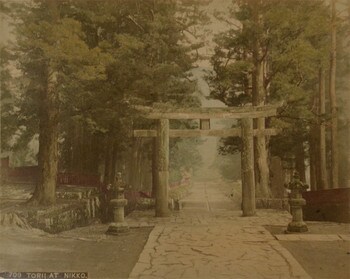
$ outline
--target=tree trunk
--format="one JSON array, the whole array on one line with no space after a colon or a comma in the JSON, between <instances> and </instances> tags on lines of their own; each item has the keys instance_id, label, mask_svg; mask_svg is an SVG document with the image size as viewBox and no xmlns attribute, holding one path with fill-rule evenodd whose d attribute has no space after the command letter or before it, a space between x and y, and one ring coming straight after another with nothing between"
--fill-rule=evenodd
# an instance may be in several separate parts
<instances>
[{"instance_id":1,"label":"tree trunk","mask_svg":"<svg viewBox=\"0 0 350 279\"><path fill-rule=\"evenodd\" d=\"M268 156L266 138L263 134L255 137L254 141L255 159L256 171L255 175L256 179L256 193L257 197L266 198L271 196L269 184L269 175ZM265 118L260 118L255 120L256 126L258 130L265 130Z\"/></svg>"},{"instance_id":2,"label":"tree trunk","mask_svg":"<svg viewBox=\"0 0 350 279\"><path fill-rule=\"evenodd\" d=\"M319 71L319 80L318 113L322 117L319 122L318 137L318 142L317 146L318 150L318 157L317 155L319 169L318 172L318 181L319 189L328 189L327 167L326 162L326 144L325 123L323 117L326 111L325 110L325 74L322 68Z\"/></svg>"},{"instance_id":3,"label":"tree trunk","mask_svg":"<svg viewBox=\"0 0 350 279\"><path fill-rule=\"evenodd\" d=\"M338 156L338 127L336 93L336 86L335 82L336 74L336 7L335 9L336 0L332 0L331 4L332 8L331 36L331 42L330 65L329 92L330 99L331 113L331 179L332 183L331 184L332 188L338 188L338 171L339 167Z\"/></svg>"},{"instance_id":4,"label":"tree trunk","mask_svg":"<svg viewBox=\"0 0 350 279\"><path fill-rule=\"evenodd\" d=\"M111 169L111 183L114 185L112 186L116 186L116 182L117 172L118 154L118 148L116 140L112 139L112 147L111 154L112 152Z\"/></svg>"},{"instance_id":5,"label":"tree trunk","mask_svg":"<svg viewBox=\"0 0 350 279\"><path fill-rule=\"evenodd\" d=\"M91 140L90 141L90 146L89 151L87 151L89 154L89 160L88 169L90 173L98 174L99 162L99 155L101 152L101 145L99 141L98 142L98 138L96 135L92 134L93 135L90 135Z\"/></svg>"},{"instance_id":6,"label":"tree trunk","mask_svg":"<svg viewBox=\"0 0 350 279\"><path fill-rule=\"evenodd\" d=\"M296 169L298 172L300 176L300 179L304 182L306 181L305 172L305 155L303 143L302 141L301 141L297 143L296 158Z\"/></svg>"},{"instance_id":7,"label":"tree trunk","mask_svg":"<svg viewBox=\"0 0 350 279\"><path fill-rule=\"evenodd\" d=\"M140 152L141 138L134 138L131 153L131 159L130 166L131 170L130 175L131 176L130 179L131 184L134 190L139 190L140 184L139 186L140 180L140 173L139 169L140 165L139 160L140 156Z\"/></svg>"},{"instance_id":8,"label":"tree trunk","mask_svg":"<svg viewBox=\"0 0 350 279\"><path fill-rule=\"evenodd\" d=\"M254 149L255 173L256 193L257 197L265 198L270 197L269 180L268 154L267 149L266 137L260 134L254 138ZM259 51L257 47L253 53L254 65L254 69L252 75L252 104L255 106L260 106L265 104L265 93L263 89L263 64L260 59ZM260 130L264 130L266 126L265 123L265 118L261 118L257 119L254 119L254 128Z\"/></svg>"},{"instance_id":9,"label":"tree trunk","mask_svg":"<svg viewBox=\"0 0 350 279\"><path fill-rule=\"evenodd\" d=\"M72 156L72 169L70 170L77 172L81 172L83 168L83 144L82 129L83 131L82 125L78 121L74 121L73 126L73 133L72 138L73 136Z\"/></svg>"},{"instance_id":10,"label":"tree trunk","mask_svg":"<svg viewBox=\"0 0 350 279\"><path fill-rule=\"evenodd\" d=\"M269 185L269 178L268 155L266 141L266 136L260 135L254 138L254 156L256 192L257 197L266 198L271 196ZM254 66L252 74L252 102L253 106L260 106L265 104L266 95L264 88L264 66L260 46L259 39L254 37L253 48L253 60ZM253 14L253 18L254 22L257 26L261 24L260 21L259 9L260 1L253 1L251 6ZM266 126L265 123L265 118L254 119L254 128L260 130L264 130Z\"/></svg>"},{"instance_id":11,"label":"tree trunk","mask_svg":"<svg viewBox=\"0 0 350 279\"><path fill-rule=\"evenodd\" d=\"M56 187L58 168L58 147L59 125L59 105L58 94L56 93L57 79L57 73L50 67L48 67L47 80L47 86L46 90L43 90L41 94L39 136L39 148L38 161L39 175L38 182L33 195L30 201L30 203L42 205L50 205L55 203L56 199Z\"/></svg>"},{"instance_id":12,"label":"tree trunk","mask_svg":"<svg viewBox=\"0 0 350 279\"><path fill-rule=\"evenodd\" d=\"M309 142L310 169L310 180L311 188L312 190L316 190L320 189L320 185L319 181L320 173L319 150L319 145L320 141L319 136L319 125L318 120L310 125ZM315 93L312 99L311 107L313 112L316 114L320 113L319 112L319 92L314 91L316 92Z\"/></svg>"},{"instance_id":13,"label":"tree trunk","mask_svg":"<svg viewBox=\"0 0 350 279\"><path fill-rule=\"evenodd\" d=\"M105 157L104 178L103 181L105 185L111 184L113 182L112 178L113 160L113 144L111 136L108 135L106 138L105 153L104 151Z\"/></svg>"},{"instance_id":14,"label":"tree trunk","mask_svg":"<svg viewBox=\"0 0 350 279\"><path fill-rule=\"evenodd\" d=\"M142 171L143 167L142 163L143 155L143 147L142 142L143 144L143 138L140 138L139 145L138 144L137 161L137 188L138 190L142 190L143 186L142 183L143 179L142 175L143 175Z\"/></svg>"},{"instance_id":15,"label":"tree trunk","mask_svg":"<svg viewBox=\"0 0 350 279\"><path fill-rule=\"evenodd\" d=\"M39 151L38 158L39 178L33 195L29 202L33 204L48 205L54 204L56 200L56 188L58 168L58 148L59 126L59 102L58 93L56 92L57 86L58 73L53 66L51 61L48 59L45 66L47 71L46 74L46 89L41 91L40 101L39 122ZM51 24L55 24L59 17L59 13L56 0L47 0L46 4L51 17Z\"/></svg>"},{"instance_id":16,"label":"tree trunk","mask_svg":"<svg viewBox=\"0 0 350 279\"><path fill-rule=\"evenodd\" d=\"M309 146L310 166L310 187L312 191L316 191L317 189L317 179L316 160L316 141L314 129L311 129L310 135Z\"/></svg>"}]
</instances>

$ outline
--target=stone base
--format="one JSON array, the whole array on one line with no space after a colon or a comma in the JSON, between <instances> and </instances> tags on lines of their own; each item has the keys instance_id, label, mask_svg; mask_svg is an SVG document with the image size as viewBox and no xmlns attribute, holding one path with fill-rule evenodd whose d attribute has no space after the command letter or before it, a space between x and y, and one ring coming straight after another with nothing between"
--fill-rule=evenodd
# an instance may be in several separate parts
<instances>
[{"instance_id":1,"label":"stone base","mask_svg":"<svg viewBox=\"0 0 350 279\"><path fill-rule=\"evenodd\" d=\"M289 233L298 233L307 232L308 230L306 223L302 222L293 222L289 223L286 231L284 232Z\"/></svg>"},{"instance_id":2,"label":"stone base","mask_svg":"<svg viewBox=\"0 0 350 279\"><path fill-rule=\"evenodd\" d=\"M112 223L110 224L108 229L106 233L106 234L117 235L121 233L125 233L129 231L129 227L127 223L125 222L121 223Z\"/></svg>"}]
</instances>

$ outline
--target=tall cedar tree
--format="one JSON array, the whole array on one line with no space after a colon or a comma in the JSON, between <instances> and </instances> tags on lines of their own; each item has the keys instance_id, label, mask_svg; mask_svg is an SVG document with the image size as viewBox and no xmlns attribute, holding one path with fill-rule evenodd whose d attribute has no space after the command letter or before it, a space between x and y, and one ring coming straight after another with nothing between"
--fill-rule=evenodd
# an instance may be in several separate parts
<instances>
[{"instance_id":1,"label":"tall cedar tree","mask_svg":"<svg viewBox=\"0 0 350 279\"><path fill-rule=\"evenodd\" d=\"M18 68L22 74L22 108L18 113L26 129L32 133L39 132L39 152L38 156L39 178L33 195L30 202L34 204L49 205L55 203L55 196L58 165L58 147L60 131L60 123L66 106L71 105L67 101L69 95L82 93L81 83L93 79L105 79L103 61L107 59L98 48L90 49L84 41L85 36L79 22L71 18L64 17L64 1L47 0L41 1L17 3L13 3L10 13L14 20L16 39L16 44L11 50L17 63ZM30 126L32 118L39 128ZM27 114L29 110L32 114ZM32 107L28 108L29 103Z\"/></svg>"},{"instance_id":2,"label":"tall cedar tree","mask_svg":"<svg viewBox=\"0 0 350 279\"><path fill-rule=\"evenodd\" d=\"M258 12L252 1L240 1L233 11L231 16L240 23L240 28L234 27L230 30L217 36L216 40L217 46L212 61L214 72L209 78L212 96L221 100L230 106L237 105L244 105L248 103L258 104L265 100L270 102L283 100L287 103L278 119L269 119L269 124L282 128L283 132L276 137L271 139L272 152L282 157L287 152L295 153L297 157L297 167L301 174L305 174L305 144L308 140L308 133L310 125L316 120L310 106L318 81L318 70L327 56L328 36L328 10L322 1L304 1L301 6L300 1L258 1L259 8ZM239 146L239 142L235 139L228 139L223 142L221 152L235 152ZM262 94L254 95L261 90Z\"/></svg>"},{"instance_id":3,"label":"tall cedar tree","mask_svg":"<svg viewBox=\"0 0 350 279\"><path fill-rule=\"evenodd\" d=\"M134 111L131 107L135 104L144 104L165 103L177 106L200 105L192 95L194 84L188 77L194 58L191 52L200 46L189 43L183 45L184 32L194 24L200 16L192 5L177 6L175 2L153 1L141 3L140 1L63 1L38 1L11 5L9 13L14 19L17 38L16 46L11 50L22 74L22 94L19 100L20 109L16 113L23 129L19 135L28 139L39 132L39 150L40 181L31 202L43 204L50 204L54 202L59 148L61 157L60 166L65 170L74 170L96 172L101 160L104 167L105 183L113 181L117 162L117 155L125 151L130 143L127 135L132 127ZM141 126L148 127L151 123L141 122Z\"/></svg>"}]
</instances>

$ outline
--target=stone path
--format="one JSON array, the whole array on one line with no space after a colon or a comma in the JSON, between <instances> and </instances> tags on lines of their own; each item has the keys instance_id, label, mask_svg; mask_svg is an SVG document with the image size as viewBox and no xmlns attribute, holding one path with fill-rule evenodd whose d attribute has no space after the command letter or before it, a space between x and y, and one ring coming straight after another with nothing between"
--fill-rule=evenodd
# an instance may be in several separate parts
<instances>
[{"instance_id":1,"label":"stone path","mask_svg":"<svg viewBox=\"0 0 350 279\"><path fill-rule=\"evenodd\" d=\"M137 263L130 274L130 279L140 278L144 279L169 278L294 278L311 278L288 251L280 245L277 241L262 225L285 225L291 220L288 213L269 210L259 211L256 217L241 217L241 211L233 210L232 202L211 183L203 183L194 186L193 193L182 203L184 209L168 218L154 220L152 213L134 212L126 219L130 226L142 226L155 225Z\"/></svg>"},{"instance_id":2,"label":"stone path","mask_svg":"<svg viewBox=\"0 0 350 279\"><path fill-rule=\"evenodd\" d=\"M217 183L211 182L197 182L193 187L189 196L182 200L180 203L183 210L196 210L201 209L204 211L229 210L240 209L240 205L236 205L226 196L228 195L221 191L217 187Z\"/></svg>"}]
</instances>

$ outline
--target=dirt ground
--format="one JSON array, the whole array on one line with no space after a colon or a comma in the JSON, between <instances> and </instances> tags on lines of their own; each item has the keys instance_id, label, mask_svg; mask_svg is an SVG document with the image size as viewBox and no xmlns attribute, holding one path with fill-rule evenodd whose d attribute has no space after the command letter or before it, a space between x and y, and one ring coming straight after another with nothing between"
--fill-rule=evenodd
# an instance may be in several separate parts
<instances>
[{"instance_id":1,"label":"dirt ground","mask_svg":"<svg viewBox=\"0 0 350 279\"><path fill-rule=\"evenodd\" d=\"M111 278L115 279L120 278L127 278L138 258L147 240L152 228L144 228L130 229L129 233L123 234L116 236L109 236L101 233L107 229L107 225L97 225L70 231L56 235L51 235L34 230L33 232L16 229L8 229L0 231L0 271L5 272L78 272L89 272L89 278L104 279Z\"/></svg>"},{"instance_id":2,"label":"dirt ground","mask_svg":"<svg viewBox=\"0 0 350 279\"><path fill-rule=\"evenodd\" d=\"M38 272L65 272L72 271L89 273L89 278L108 279L127 278L135 264L147 240L152 228L139 228L131 229L129 233L117 236L109 236L104 233L109 225L101 224L95 224L87 227L83 227L53 235L37 230L24 230L17 228L0 228L0 272L10 271L15 272L21 271ZM350 278L350 241L279 241L290 252L312 278L331 279L345 279ZM342 224L329 222L307 222L309 229L308 234L339 234L350 235L350 224ZM18 203L26 199L28 191L22 191L22 188L9 188L8 191L2 191L0 199L0 209L17 207ZM284 233L286 226L265 226L274 235ZM222 191L229 196L232 192L232 184L222 184ZM234 192L241 190L240 185L236 184L233 194L233 199L241 196L239 192ZM14 194L18 199L13 199ZM241 204L238 199L236 204ZM16 193L10 191L17 191Z\"/></svg>"},{"instance_id":3,"label":"dirt ground","mask_svg":"<svg viewBox=\"0 0 350 279\"><path fill-rule=\"evenodd\" d=\"M280 244L286 248L295 258L312 278L323 279L346 279L350 278L350 241L280 241ZM306 222L310 231L305 234L349 234L350 230L350 224L326 222ZM265 226L273 235L284 233L285 227L277 226Z\"/></svg>"},{"instance_id":4,"label":"dirt ground","mask_svg":"<svg viewBox=\"0 0 350 279\"><path fill-rule=\"evenodd\" d=\"M113 236L105 235L108 225L97 223L89 226L82 227L56 234L49 234L37 229L23 229L13 226L0 226L0 272L88 272L89 278L104 279L109 279L127 278L138 259L141 252L147 240L152 228L140 228L130 229L129 233ZM23 206L23 204L30 196L35 186L28 184L3 184L0 190L0 209L1 213L20 210ZM26 210L27 206L23 209Z\"/></svg>"}]
</instances>

